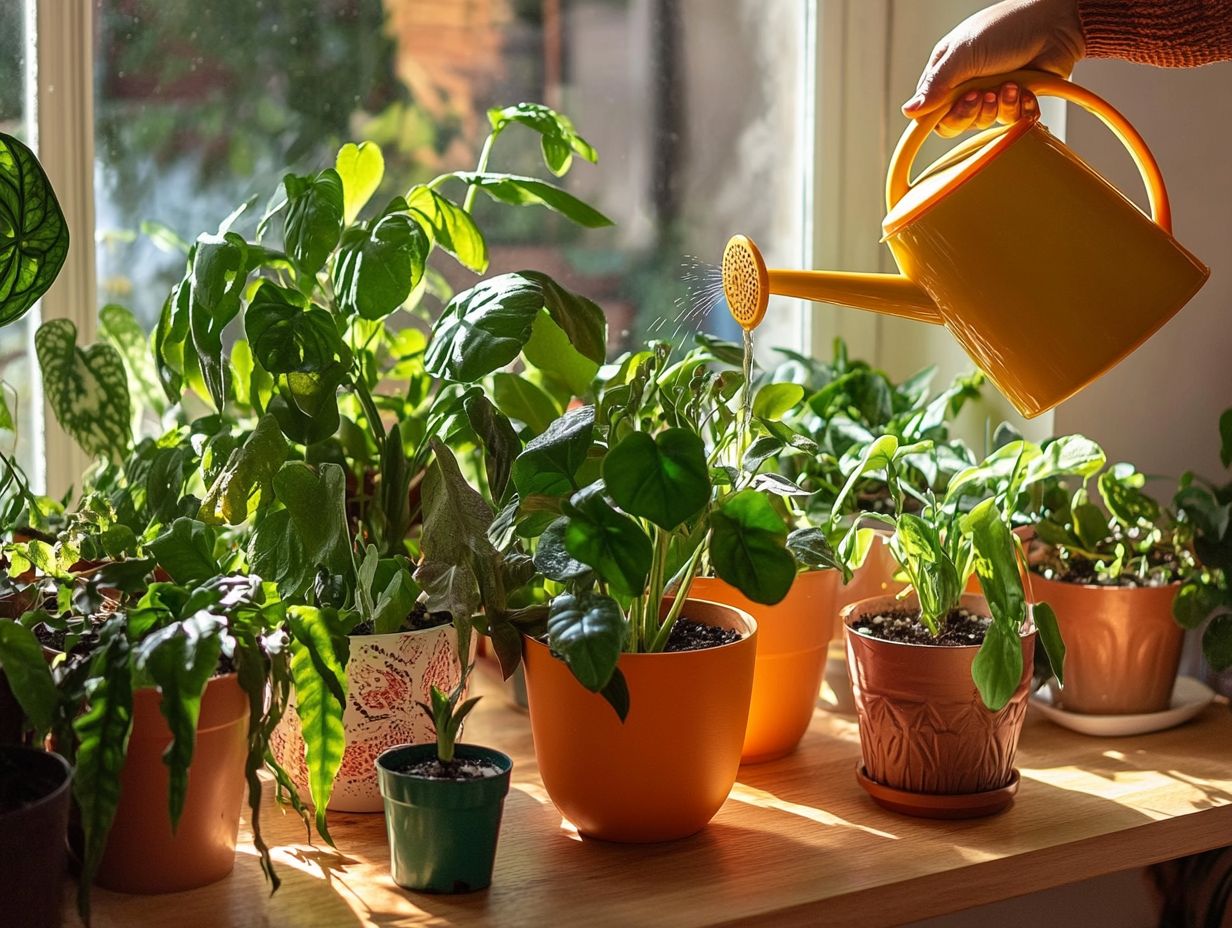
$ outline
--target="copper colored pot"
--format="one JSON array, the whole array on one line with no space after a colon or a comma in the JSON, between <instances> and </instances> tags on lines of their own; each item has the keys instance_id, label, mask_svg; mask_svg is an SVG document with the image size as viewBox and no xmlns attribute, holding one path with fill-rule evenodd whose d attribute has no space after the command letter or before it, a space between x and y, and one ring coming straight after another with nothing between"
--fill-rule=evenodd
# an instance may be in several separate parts
<instances>
[{"instance_id":1,"label":"copper colored pot","mask_svg":"<svg viewBox=\"0 0 1232 928\"><path fill-rule=\"evenodd\" d=\"M817 702L829 641L836 625L835 594L839 579L837 570L814 570L798 575L786 597L775 605L756 604L727 583L716 578L697 578L690 593L700 599L717 601L749 613L757 622L758 638L751 700L741 762L758 763L777 759L793 751L809 726Z\"/></svg>"},{"instance_id":2,"label":"copper colored pot","mask_svg":"<svg viewBox=\"0 0 1232 928\"><path fill-rule=\"evenodd\" d=\"M215 882L230 873L234 864L240 809L245 793L244 769L247 746L248 700L233 673L211 679L203 695L185 805L176 832L172 834L168 804L168 769L161 757L170 741L170 731L159 709L161 694L153 687L134 691L133 728L121 777L119 805L96 878L97 885L125 892L152 894L183 891Z\"/></svg>"},{"instance_id":3,"label":"copper colored pot","mask_svg":"<svg viewBox=\"0 0 1232 928\"><path fill-rule=\"evenodd\" d=\"M702 829L721 808L736 779L747 722L756 647L756 622L744 612L716 603L690 599L682 614L688 619L743 632L741 640L715 648L681 652L621 655L618 665L628 684L631 708L623 724L605 699L584 689L565 665L539 640L523 639L530 718L537 763L544 787L559 811L585 836L620 842L657 842L685 837Z\"/></svg>"},{"instance_id":4,"label":"copper colored pot","mask_svg":"<svg viewBox=\"0 0 1232 928\"><path fill-rule=\"evenodd\" d=\"M1180 660L1184 634L1173 618L1172 607L1179 584L1156 587L1109 587L1069 583L1036 576L1031 577L1033 599L1049 603L1055 612L1066 648L1064 686L1059 691L1059 704L1068 711L1085 714L1141 714L1163 711L1169 707Z\"/></svg>"},{"instance_id":5,"label":"copper colored pot","mask_svg":"<svg viewBox=\"0 0 1232 928\"><path fill-rule=\"evenodd\" d=\"M864 768L871 779L899 791L926 794L981 793L1006 787L1014 778L1014 759L1026 709L1029 682L1032 676L1035 630L1021 637L1024 665L1019 687L1005 707L994 713L986 708L971 677L971 667L979 646L947 647L898 643L871 638L851 631L859 618L904 606L917 607L914 595L900 601L888 596L866 600L843 609L843 620L847 628L847 651L857 710ZM973 613L989 615L983 596L963 595L960 603Z\"/></svg>"}]
</instances>

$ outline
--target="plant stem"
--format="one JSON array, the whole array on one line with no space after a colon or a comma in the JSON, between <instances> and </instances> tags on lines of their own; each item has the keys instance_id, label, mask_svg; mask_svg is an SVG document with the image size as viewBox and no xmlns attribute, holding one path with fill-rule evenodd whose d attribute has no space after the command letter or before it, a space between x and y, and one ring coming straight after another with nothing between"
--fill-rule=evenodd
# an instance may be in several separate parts
<instances>
[{"instance_id":1,"label":"plant stem","mask_svg":"<svg viewBox=\"0 0 1232 928\"><path fill-rule=\"evenodd\" d=\"M480 153L475 172L481 174L486 172L493 144L498 133L494 131L487 136ZM468 186L462 209L469 214L471 211L478 192L478 186L473 184Z\"/></svg>"},{"instance_id":2,"label":"plant stem","mask_svg":"<svg viewBox=\"0 0 1232 928\"><path fill-rule=\"evenodd\" d=\"M385 430L374 401L361 372L353 381L357 398L360 402L369 421L369 426L379 450L382 446L385 438Z\"/></svg>"},{"instance_id":3,"label":"plant stem","mask_svg":"<svg viewBox=\"0 0 1232 928\"><path fill-rule=\"evenodd\" d=\"M639 647L650 644L646 640L650 628L657 630L658 617L660 612L665 580L666 565L670 538L665 530L653 528L654 540L652 563L645 597L646 601L643 615L642 642L639 643Z\"/></svg>"},{"instance_id":4,"label":"plant stem","mask_svg":"<svg viewBox=\"0 0 1232 928\"><path fill-rule=\"evenodd\" d=\"M693 552L682 573L680 588L676 591L673 603L657 634L648 650L653 653L661 652L666 646L673 628L687 599L693 581L696 575L702 552L706 546L704 540Z\"/></svg>"}]
</instances>

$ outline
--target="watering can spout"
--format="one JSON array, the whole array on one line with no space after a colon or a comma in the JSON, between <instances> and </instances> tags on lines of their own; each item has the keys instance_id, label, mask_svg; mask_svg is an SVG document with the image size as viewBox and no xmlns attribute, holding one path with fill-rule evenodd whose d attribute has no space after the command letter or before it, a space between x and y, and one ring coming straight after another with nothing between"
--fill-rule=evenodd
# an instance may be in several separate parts
<instances>
[{"instance_id":1,"label":"watering can spout","mask_svg":"<svg viewBox=\"0 0 1232 928\"><path fill-rule=\"evenodd\" d=\"M903 275L828 271L807 271L767 268L756 245L744 235L735 235L728 243L724 252L722 267L724 291L731 313L743 327L750 330L761 322L771 294L836 304L936 324L943 323L933 301L923 289Z\"/></svg>"}]
</instances>

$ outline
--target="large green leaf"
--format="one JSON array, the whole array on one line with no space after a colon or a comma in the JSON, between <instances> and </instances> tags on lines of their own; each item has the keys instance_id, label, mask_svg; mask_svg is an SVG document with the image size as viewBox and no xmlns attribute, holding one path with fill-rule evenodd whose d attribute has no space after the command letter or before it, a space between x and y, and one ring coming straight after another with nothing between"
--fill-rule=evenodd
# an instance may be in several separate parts
<instances>
[{"instance_id":1,"label":"large green leaf","mask_svg":"<svg viewBox=\"0 0 1232 928\"><path fill-rule=\"evenodd\" d=\"M975 556L975 568L993 619L973 668L975 681L988 708L997 711L1008 702L1018 685L1023 665L1019 637L1026 618L1026 601L1016 555L1015 540L994 499L989 499L976 506L966 518L964 528L970 534Z\"/></svg>"},{"instance_id":2,"label":"large green leaf","mask_svg":"<svg viewBox=\"0 0 1232 928\"><path fill-rule=\"evenodd\" d=\"M201 235L193 248L187 297L189 329L201 373L215 407L220 411L225 403L229 370L223 344L223 332L240 310L241 298L248 276L248 245L242 237L232 231L219 235Z\"/></svg>"},{"instance_id":3,"label":"large green leaf","mask_svg":"<svg viewBox=\"0 0 1232 928\"><path fill-rule=\"evenodd\" d=\"M543 291L537 283L519 274L505 274L481 282L474 287L454 296L434 325L433 334L425 355L425 366L430 374L450 380L469 383L508 364L517 356L530 337L534 321L543 305Z\"/></svg>"},{"instance_id":4,"label":"large green leaf","mask_svg":"<svg viewBox=\"0 0 1232 928\"><path fill-rule=\"evenodd\" d=\"M278 394L272 397L266 410L276 418L284 434L292 440L308 446L331 438L338 429L341 421L337 397L338 388L349 377L349 366L339 361L328 364L320 370L291 372L280 376L278 380Z\"/></svg>"},{"instance_id":5,"label":"large green leaf","mask_svg":"<svg viewBox=\"0 0 1232 928\"><path fill-rule=\"evenodd\" d=\"M384 173L384 160L380 147L372 141L365 141L359 144L349 143L342 146L336 157L335 168L343 187L343 216L345 224L351 224L379 186Z\"/></svg>"},{"instance_id":6,"label":"large green leaf","mask_svg":"<svg viewBox=\"0 0 1232 928\"><path fill-rule=\"evenodd\" d=\"M116 304L107 304L99 312L100 330L121 355L127 369L131 385L143 404L158 413L165 411L166 402L146 332L128 309Z\"/></svg>"},{"instance_id":7,"label":"large green leaf","mask_svg":"<svg viewBox=\"0 0 1232 928\"><path fill-rule=\"evenodd\" d=\"M710 499L711 486L704 445L698 434L682 428L671 428L653 437L644 432L633 431L608 451L603 463L603 476L609 494L620 508L632 515L648 519L664 529L672 529L701 511Z\"/></svg>"},{"instance_id":8,"label":"large green leaf","mask_svg":"<svg viewBox=\"0 0 1232 928\"><path fill-rule=\"evenodd\" d=\"M349 363L350 355L329 312L318 307L309 306L303 295L264 280L255 293L245 314L245 330L254 357L267 372L275 375L306 371L321 371L334 362Z\"/></svg>"},{"instance_id":9,"label":"large green leaf","mask_svg":"<svg viewBox=\"0 0 1232 928\"><path fill-rule=\"evenodd\" d=\"M129 391L124 365L120 355L112 345L100 343L83 350L76 345L77 329L69 319L55 319L44 322L35 335L36 352L43 374L44 390L57 420L88 454L95 456L119 457L125 454L131 443Z\"/></svg>"},{"instance_id":10,"label":"large green leaf","mask_svg":"<svg viewBox=\"0 0 1232 928\"><path fill-rule=\"evenodd\" d=\"M559 213L578 224L590 228L605 227L613 224L611 219L568 192L549 183L530 177L509 174L491 173L457 172L454 176L466 184L477 187L492 199L511 205L540 205Z\"/></svg>"},{"instance_id":11,"label":"large green leaf","mask_svg":"<svg viewBox=\"0 0 1232 928\"><path fill-rule=\"evenodd\" d=\"M583 396L590 392L599 369L599 363L581 353L573 344L566 333L553 319L545 309L535 320L530 338L523 348L525 359L540 370L550 373L560 380L574 395Z\"/></svg>"},{"instance_id":12,"label":"large green leaf","mask_svg":"<svg viewBox=\"0 0 1232 928\"><path fill-rule=\"evenodd\" d=\"M78 909L88 920L90 887L99 864L119 801L121 776L132 726L132 686L129 643L118 623L104 630L104 640L94 653L86 695L88 708L71 723L78 742L73 787L84 837L78 892Z\"/></svg>"},{"instance_id":13,"label":"large green leaf","mask_svg":"<svg viewBox=\"0 0 1232 928\"><path fill-rule=\"evenodd\" d=\"M585 460L591 445L596 411L592 405L571 410L551 424L549 428L528 443L513 464L512 477L519 494L524 498L535 494L556 495L578 489L575 480L576 474Z\"/></svg>"},{"instance_id":14,"label":"large green leaf","mask_svg":"<svg viewBox=\"0 0 1232 928\"><path fill-rule=\"evenodd\" d=\"M211 485L201 504L199 518L206 522L238 524L249 518L258 500L273 498L273 478L291 451L274 416L266 415L261 418L242 446L233 450L225 466Z\"/></svg>"},{"instance_id":15,"label":"large green leaf","mask_svg":"<svg viewBox=\"0 0 1232 928\"><path fill-rule=\"evenodd\" d=\"M7 619L0 619L0 676L7 678L8 685L30 725L40 739L50 731L54 722L60 696L41 645L34 633L20 623Z\"/></svg>"},{"instance_id":16,"label":"large green leaf","mask_svg":"<svg viewBox=\"0 0 1232 928\"><path fill-rule=\"evenodd\" d=\"M425 185L418 185L410 190L406 197L408 208L417 215L431 232L436 244L459 261L464 266L477 273L485 273L489 262L485 240L470 214L447 198Z\"/></svg>"},{"instance_id":17,"label":"large green leaf","mask_svg":"<svg viewBox=\"0 0 1232 928\"><path fill-rule=\"evenodd\" d=\"M524 424L534 436L543 433L562 412L554 399L539 386L521 375L499 371L491 375L493 399L500 410L507 416Z\"/></svg>"},{"instance_id":18,"label":"large green leaf","mask_svg":"<svg viewBox=\"0 0 1232 928\"><path fill-rule=\"evenodd\" d=\"M636 596L644 591L654 552L650 539L634 520L616 511L604 501L600 485L592 485L574 496L564 507L568 521L564 529L564 543L568 554L593 568L615 593L625 596Z\"/></svg>"},{"instance_id":19,"label":"large green leaf","mask_svg":"<svg viewBox=\"0 0 1232 928\"><path fill-rule=\"evenodd\" d=\"M466 397L464 404L466 414L472 428L484 447L485 472L491 497L498 502L503 499L509 482L513 462L521 450L521 441L509 420L482 392Z\"/></svg>"},{"instance_id":20,"label":"large green leaf","mask_svg":"<svg viewBox=\"0 0 1232 928\"><path fill-rule=\"evenodd\" d=\"M600 692L609 684L624 644L626 626L619 605L609 597L591 593L577 594L563 594L554 598L550 606L548 622L548 643L551 649L561 657L581 684L593 692Z\"/></svg>"},{"instance_id":21,"label":"large green leaf","mask_svg":"<svg viewBox=\"0 0 1232 928\"><path fill-rule=\"evenodd\" d=\"M569 170L574 152L592 163L597 162L597 151L577 133L569 118L542 104L523 102L500 109L492 109L487 112L494 133L502 131L510 123L520 123L540 134L542 152L545 163L555 175L562 176Z\"/></svg>"},{"instance_id":22,"label":"large green leaf","mask_svg":"<svg viewBox=\"0 0 1232 928\"><path fill-rule=\"evenodd\" d=\"M597 365L604 363L606 356L607 332L606 317L602 309L587 297L567 289L542 272L524 269L519 275L537 285L541 292L542 304L555 324L559 327L575 350L585 358Z\"/></svg>"},{"instance_id":23,"label":"large green leaf","mask_svg":"<svg viewBox=\"0 0 1232 928\"><path fill-rule=\"evenodd\" d=\"M777 421L800 402L804 394L804 389L801 385L793 383L768 383L758 389L752 403L752 412L756 417Z\"/></svg>"},{"instance_id":24,"label":"large green leaf","mask_svg":"<svg viewBox=\"0 0 1232 928\"><path fill-rule=\"evenodd\" d=\"M341 237L344 215L344 196L343 183L337 171L327 169L315 175L301 176L289 174L283 178L288 200L284 226L284 245L288 255L305 273L314 274L322 268Z\"/></svg>"},{"instance_id":25,"label":"large green leaf","mask_svg":"<svg viewBox=\"0 0 1232 928\"><path fill-rule=\"evenodd\" d=\"M726 498L710 515L711 535L709 549L711 561L718 576L738 589L753 602L773 604L785 597L796 577L796 562L786 547L787 527L767 498L754 490L745 490Z\"/></svg>"},{"instance_id":26,"label":"large green leaf","mask_svg":"<svg viewBox=\"0 0 1232 928\"><path fill-rule=\"evenodd\" d=\"M347 697L346 665L349 658L349 645L345 631L335 610L292 605L286 613L292 635L291 672L295 688L296 710L299 716L304 742L310 794L316 810L316 829L327 842L333 843L328 831L326 811L345 748L345 733L343 721Z\"/></svg>"},{"instance_id":27,"label":"large green leaf","mask_svg":"<svg viewBox=\"0 0 1232 928\"><path fill-rule=\"evenodd\" d=\"M214 554L216 535L213 528L195 519L180 516L163 533L148 543L148 547L162 568L179 584L198 583L218 575L219 566Z\"/></svg>"},{"instance_id":28,"label":"large green leaf","mask_svg":"<svg viewBox=\"0 0 1232 928\"><path fill-rule=\"evenodd\" d=\"M249 540L247 556L251 573L276 584L281 595L289 599L301 594L308 586L315 568L306 557L302 541L294 529L289 512L285 508L265 512L260 517ZM262 514L264 506L256 511Z\"/></svg>"},{"instance_id":29,"label":"large green leaf","mask_svg":"<svg viewBox=\"0 0 1232 928\"><path fill-rule=\"evenodd\" d=\"M1006 631L1002 625L994 621L987 629L984 640L972 663L972 677L984 703L990 711L998 711L1008 703L1018 686L1022 673L1022 650L1019 636Z\"/></svg>"},{"instance_id":30,"label":"large green leaf","mask_svg":"<svg viewBox=\"0 0 1232 928\"><path fill-rule=\"evenodd\" d=\"M571 555L566 548L565 535L570 520L562 517L549 524L539 537L535 547L533 563L536 570L549 579L564 583L583 579L591 575L591 567Z\"/></svg>"},{"instance_id":31,"label":"large green leaf","mask_svg":"<svg viewBox=\"0 0 1232 928\"><path fill-rule=\"evenodd\" d=\"M52 186L34 154L21 141L0 132L0 328L19 320L53 283L63 264L69 247L69 232Z\"/></svg>"},{"instance_id":32,"label":"large green leaf","mask_svg":"<svg viewBox=\"0 0 1232 928\"><path fill-rule=\"evenodd\" d=\"M353 571L350 536L345 507L346 478L344 468L332 463L324 463L315 468L301 461L287 461L274 475L274 487L277 498L289 512L292 525L302 544L307 564L312 570L321 565L333 576L349 576Z\"/></svg>"},{"instance_id":33,"label":"large green leaf","mask_svg":"<svg viewBox=\"0 0 1232 928\"><path fill-rule=\"evenodd\" d=\"M1060 684L1064 684L1064 663L1066 650L1055 611L1046 603L1041 602L1033 604L1032 613L1039 639L1043 646L1053 674Z\"/></svg>"},{"instance_id":34,"label":"large green leaf","mask_svg":"<svg viewBox=\"0 0 1232 928\"><path fill-rule=\"evenodd\" d=\"M162 756L169 771L169 810L173 834L177 828L185 801L202 696L207 683L217 670L222 647L219 623L211 618L191 618L156 631L140 642L135 652L136 668L150 677L160 690L160 710L167 722L172 738Z\"/></svg>"},{"instance_id":35,"label":"large green leaf","mask_svg":"<svg viewBox=\"0 0 1232 928\"><path fill-rule=\"evenodd\" d=\"M396 211L370 223L349 228L342 237L337 263L334 270L334 284L339 306L345 313L356 313L368 320L381 320L403 304L422 279L431 245L422 227L412 217Z\"/></svg>"}]
</instances>

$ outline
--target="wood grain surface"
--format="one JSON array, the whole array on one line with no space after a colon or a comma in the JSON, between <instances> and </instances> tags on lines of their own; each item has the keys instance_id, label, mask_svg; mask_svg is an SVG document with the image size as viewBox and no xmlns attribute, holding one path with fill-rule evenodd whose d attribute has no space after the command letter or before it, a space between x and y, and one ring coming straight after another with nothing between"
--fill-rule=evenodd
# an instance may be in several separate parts
<instances>
[{"instance_id":1,"label":"wood grain surface","mask_svg":"<svg viewBox=\"0 0 1232 928\"><path fill-rule=\"evenodd\" d=\"M856 784L854 772L859 752L855 718L818 711L798 752L782 761L744 768L728 802L704 832L674 843L632 847L580 839L562 822L537 777L527 717L507 703L495 683L480 673L476 688L486 696L468 724L466 739L501 749L515 758L513 777L491 890L465 896L433 896L402 891L390 879L384 820L380 815L331 815L337 849L309 844L296 818L282 813L268 794L262 816L284 886L271 896L249 842L245 819L234 873L223 882L188 893L146 898L96 890L94 925L100 928L271 926L290 928L454 925L511 928L756 925L894 925L1232 843L1232 714L1222 702L1179 729L1128 739L1095 739L1068 732L1029 712L1017 761L1023 781L1015 805L1000 816L981 821L940 823L900 817L877 808ZM71 886L66 897L66 926L81 924L71 910Z\"/></svg>"}]
</instances>

